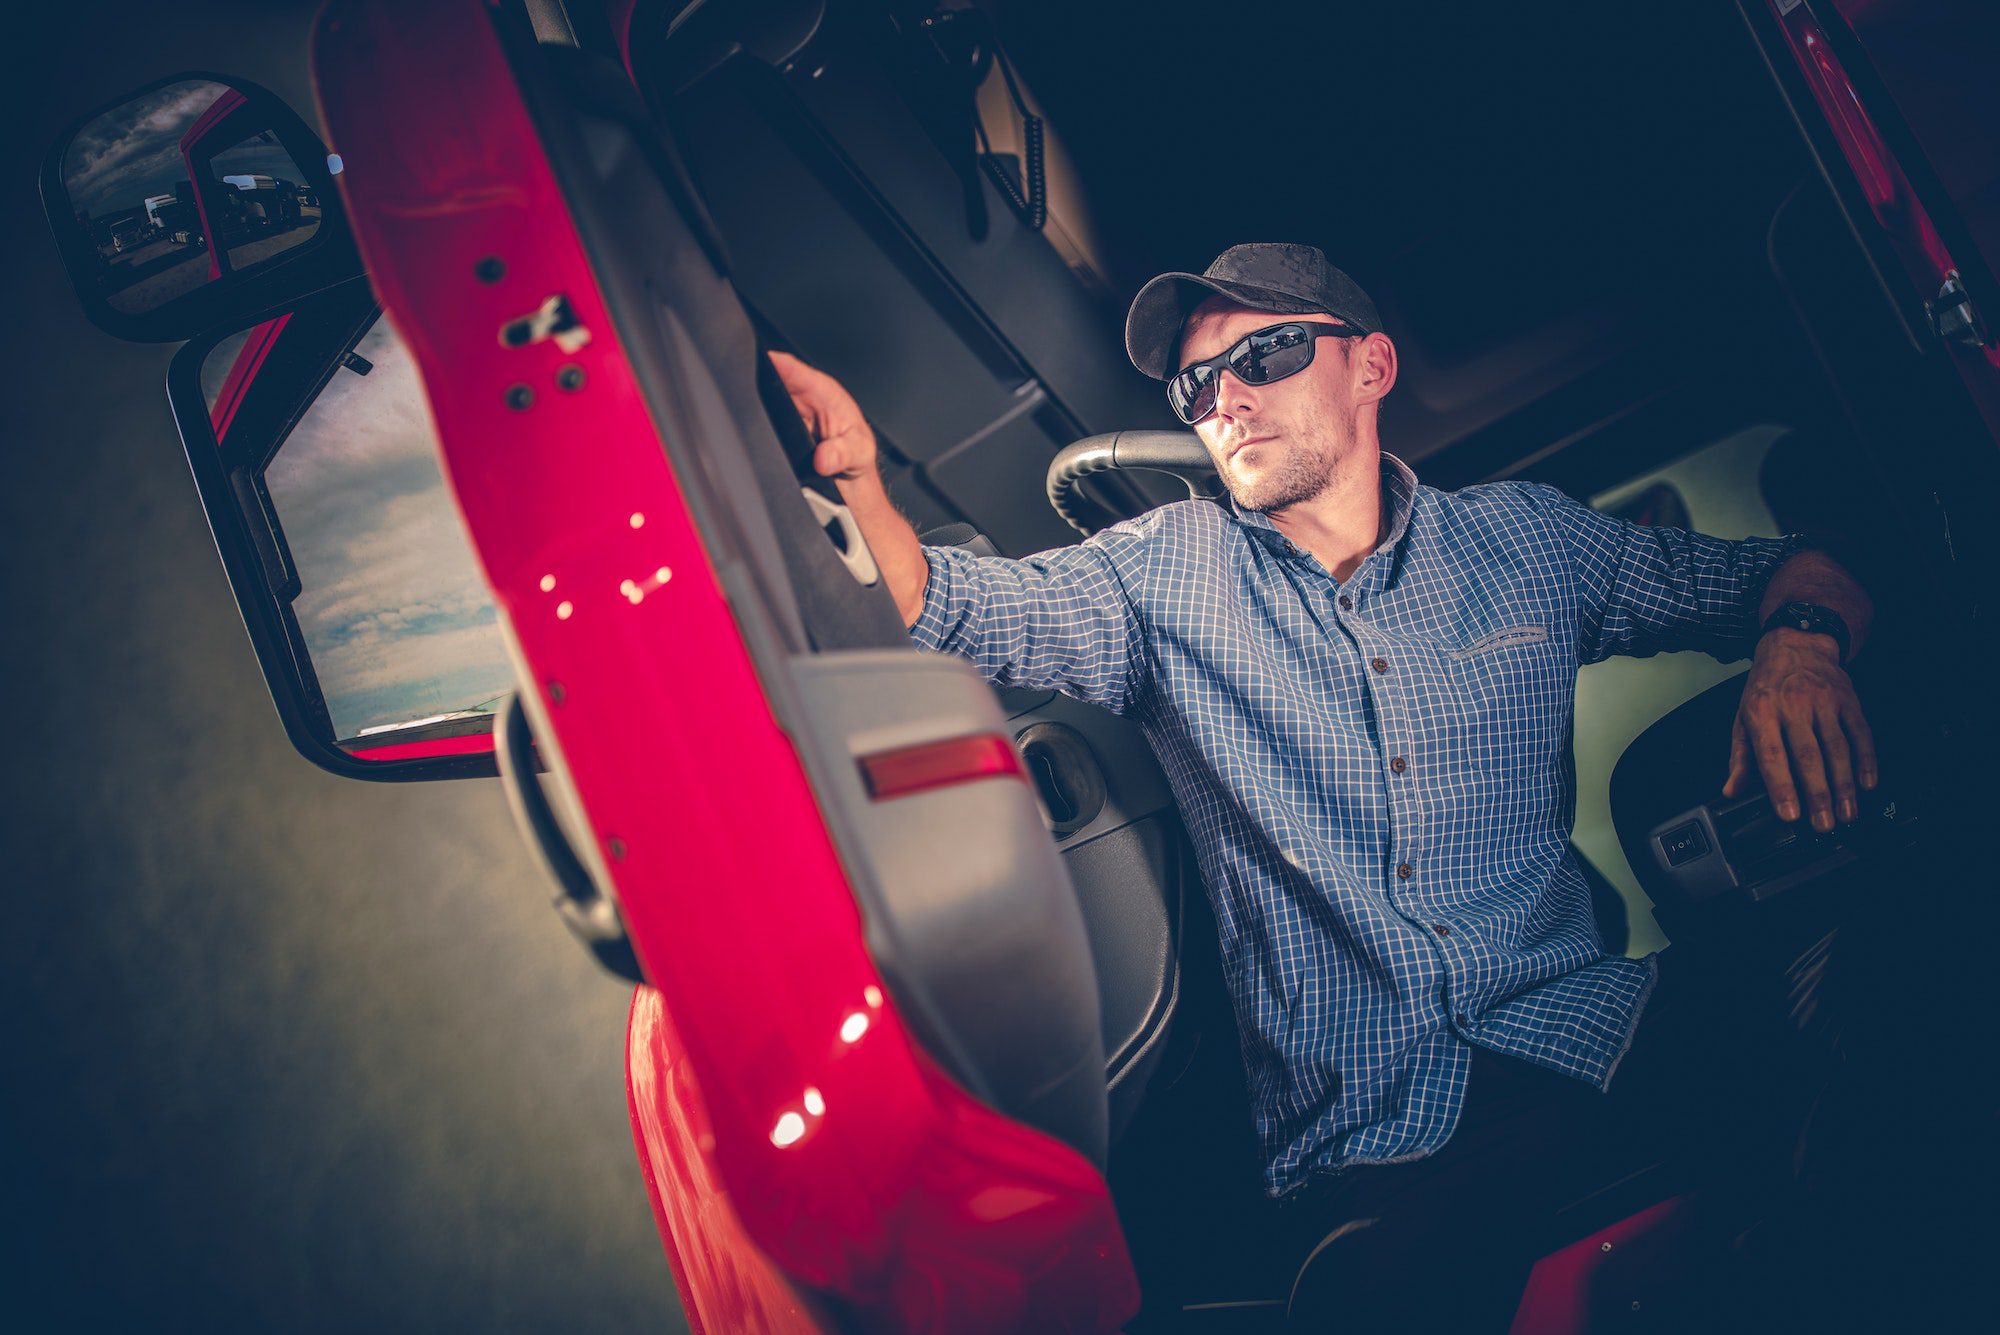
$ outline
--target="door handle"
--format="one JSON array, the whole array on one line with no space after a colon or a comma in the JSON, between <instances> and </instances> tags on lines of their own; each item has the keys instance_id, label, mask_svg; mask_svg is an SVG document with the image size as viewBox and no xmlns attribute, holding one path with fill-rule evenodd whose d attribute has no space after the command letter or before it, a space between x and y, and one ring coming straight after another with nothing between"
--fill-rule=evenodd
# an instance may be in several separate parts
<instances>
[{"instance_id":1,"label":"door handle","mask_svg":"<svg viewBox=\"0 0 2000 1335\"><path fill-rule=\"evenodd\" d=\"M539 767L528 717L517 693L512 693L502 708L496 729L498 767L514 818L544 872L557 887L552 903L567 927L607 971L638 984L645 981L615 902L596 883L564 833L537 778Z\"/></svg>"}]
</instances>

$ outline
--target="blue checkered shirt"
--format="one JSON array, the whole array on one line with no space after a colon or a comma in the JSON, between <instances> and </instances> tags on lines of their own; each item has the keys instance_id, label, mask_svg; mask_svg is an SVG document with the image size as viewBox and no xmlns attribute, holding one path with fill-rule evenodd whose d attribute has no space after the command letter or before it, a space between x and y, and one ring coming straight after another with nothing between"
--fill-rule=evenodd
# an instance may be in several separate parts
<instances>
[{"instance_id":1,"label":"blue checkered shirt","mask_svg":"<svg viewBox=\"0 0 2000 1335\"><path fill-rule=\"evenodd\" d=\"M1724 539L1613 520L1544 485L1508 481L1442 493L1384 454L1388 538L1342 582L1257 513L1196 500L1165 506L1072 546L1014 561L928 547L929 581L914 641L970 659L992 682L1061 690L1139 722L1164 767L1195 846L1217 918L1226 979L1235 1004L1269 1193L1281 1194L1315 1171L1420 1158L1443 1145L1457 1125L1474 1043L1606 1087L1655 979L1655 962L1606 955L1569 837L1575 804L1571 733L1577 668L1608 657L1697 648L1729 662L1753 650L1763 587L1799 539Z\"/></svg>"}]
</instances>

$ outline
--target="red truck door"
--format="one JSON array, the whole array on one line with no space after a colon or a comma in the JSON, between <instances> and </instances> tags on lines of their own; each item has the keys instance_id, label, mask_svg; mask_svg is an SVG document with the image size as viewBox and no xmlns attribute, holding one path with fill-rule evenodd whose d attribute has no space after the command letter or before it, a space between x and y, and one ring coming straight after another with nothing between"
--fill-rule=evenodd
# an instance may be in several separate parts
<instances>
[{"instance_id":1,"label":"red truck door","mask_svg":"<svg viewBox=\"0 0 2000 1335\"><path fill-rule=\"evenodd\" d=\"M1992 112L1989 75L2000 55L2000 12L1981 0L1755 0L1744 9L1789 102L1862 243L1899 292L1909 325L1942 356L1949 358L1990 431L2000 438L2000 203L2000 117Z\"/></svg>"},{"instance_id":2,"label":"red truck door","mask_svg":"<svg viewBox=\"0 0 2000 1335\"><path fill-rule=\"evenodd\" d=\"M718 1331L852 1329L1113 1331L1137 1308L1137 1287L1104 1180L1105 1093L1095 978L1075 897L990 691L963 663L914 653L884 589L861 586L806 506L777 435L787 428L757 390L762 355L701 210L622 71L570 49L538 47L518 17L473 0L420 7L359 0L330 6L315 34L315 77L352 219L379 298L419 364L447 475L515 656L520 700L553 784L576 800L576 856L620 914L647 982L635 1005L631 1052L633 1121L667 1249L694 1326Z\"/></svg>"}]
</instances>

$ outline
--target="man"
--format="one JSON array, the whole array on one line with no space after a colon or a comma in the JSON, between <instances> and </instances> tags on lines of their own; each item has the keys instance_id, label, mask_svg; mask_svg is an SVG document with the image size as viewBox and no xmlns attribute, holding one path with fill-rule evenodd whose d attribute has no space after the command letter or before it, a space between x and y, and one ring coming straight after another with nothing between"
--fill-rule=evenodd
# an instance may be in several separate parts
<instances>
[{"instance_id":1,"label":"man","mask_svg":"<svg viewBox=\"0 0 2000 1335\"><path fill-rule=\"evenodd\" d=\"M814 467L838 482L919 645L965 656L996 683L1058 688L1139 721L1169 776L1213 899L1271 1196L1316 1200L1314 1230L1339 1217L1376 1218L1354 1185L1405 1181L1454 1137L1471 1091L1489 1121L1495 1091L1605 1090L1633 1042L1659 972L1656 961L1606 956L1569 842L1570 718L1577 667L1609 656L1698 647L1728 661L1754 653L1728 761L1726 794L1761 778L1782 817L1826 830L1857 815L1857 793L1878 781L1871 735L1842 664L1866 642L1871 602L1836 562L1793 539L1724 540L1610 520L1546 486L1509 482L1439 493L1378 446L1377 417L1397 378L1397 354L1366 294L1311 246L1232 247L1202 274L1165 274L1143 287L1127 316L1127 351L1206 444L1234 505L1171 504L1069 547L1014 561L922 546L881 486L872 435L854 402L831 379L780 355L779 370L819 442ZM1499 1310L1513 1271L1468 1286L1460 1313ZM1434 1246L1427 1236L1384 1255L1407 1260Z\"/></svg>"}]
</instances>

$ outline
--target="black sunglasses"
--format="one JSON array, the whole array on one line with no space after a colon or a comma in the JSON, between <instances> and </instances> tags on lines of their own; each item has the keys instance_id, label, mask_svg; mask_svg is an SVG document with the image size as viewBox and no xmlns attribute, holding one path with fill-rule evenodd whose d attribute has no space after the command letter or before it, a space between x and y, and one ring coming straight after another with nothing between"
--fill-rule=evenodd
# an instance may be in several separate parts
<instances>
[{"instance_id":1,"label":"black sunglasses","mask_svg":"<svg viewBox=\"0 0 2000 1335\"><path fill-rule=\"evenodd\" d=\"M1226 368L1247 385L1265 385L1299 373L1312 363L1317 337L1361 337L1370 332L1356 327L1319 322L1286 322L1256 330L1219 355L1184 367L1167 382L1168 398L1179 419L1192 426L1214 412L1221 370Z\"/></svg>"}]
</instances>

